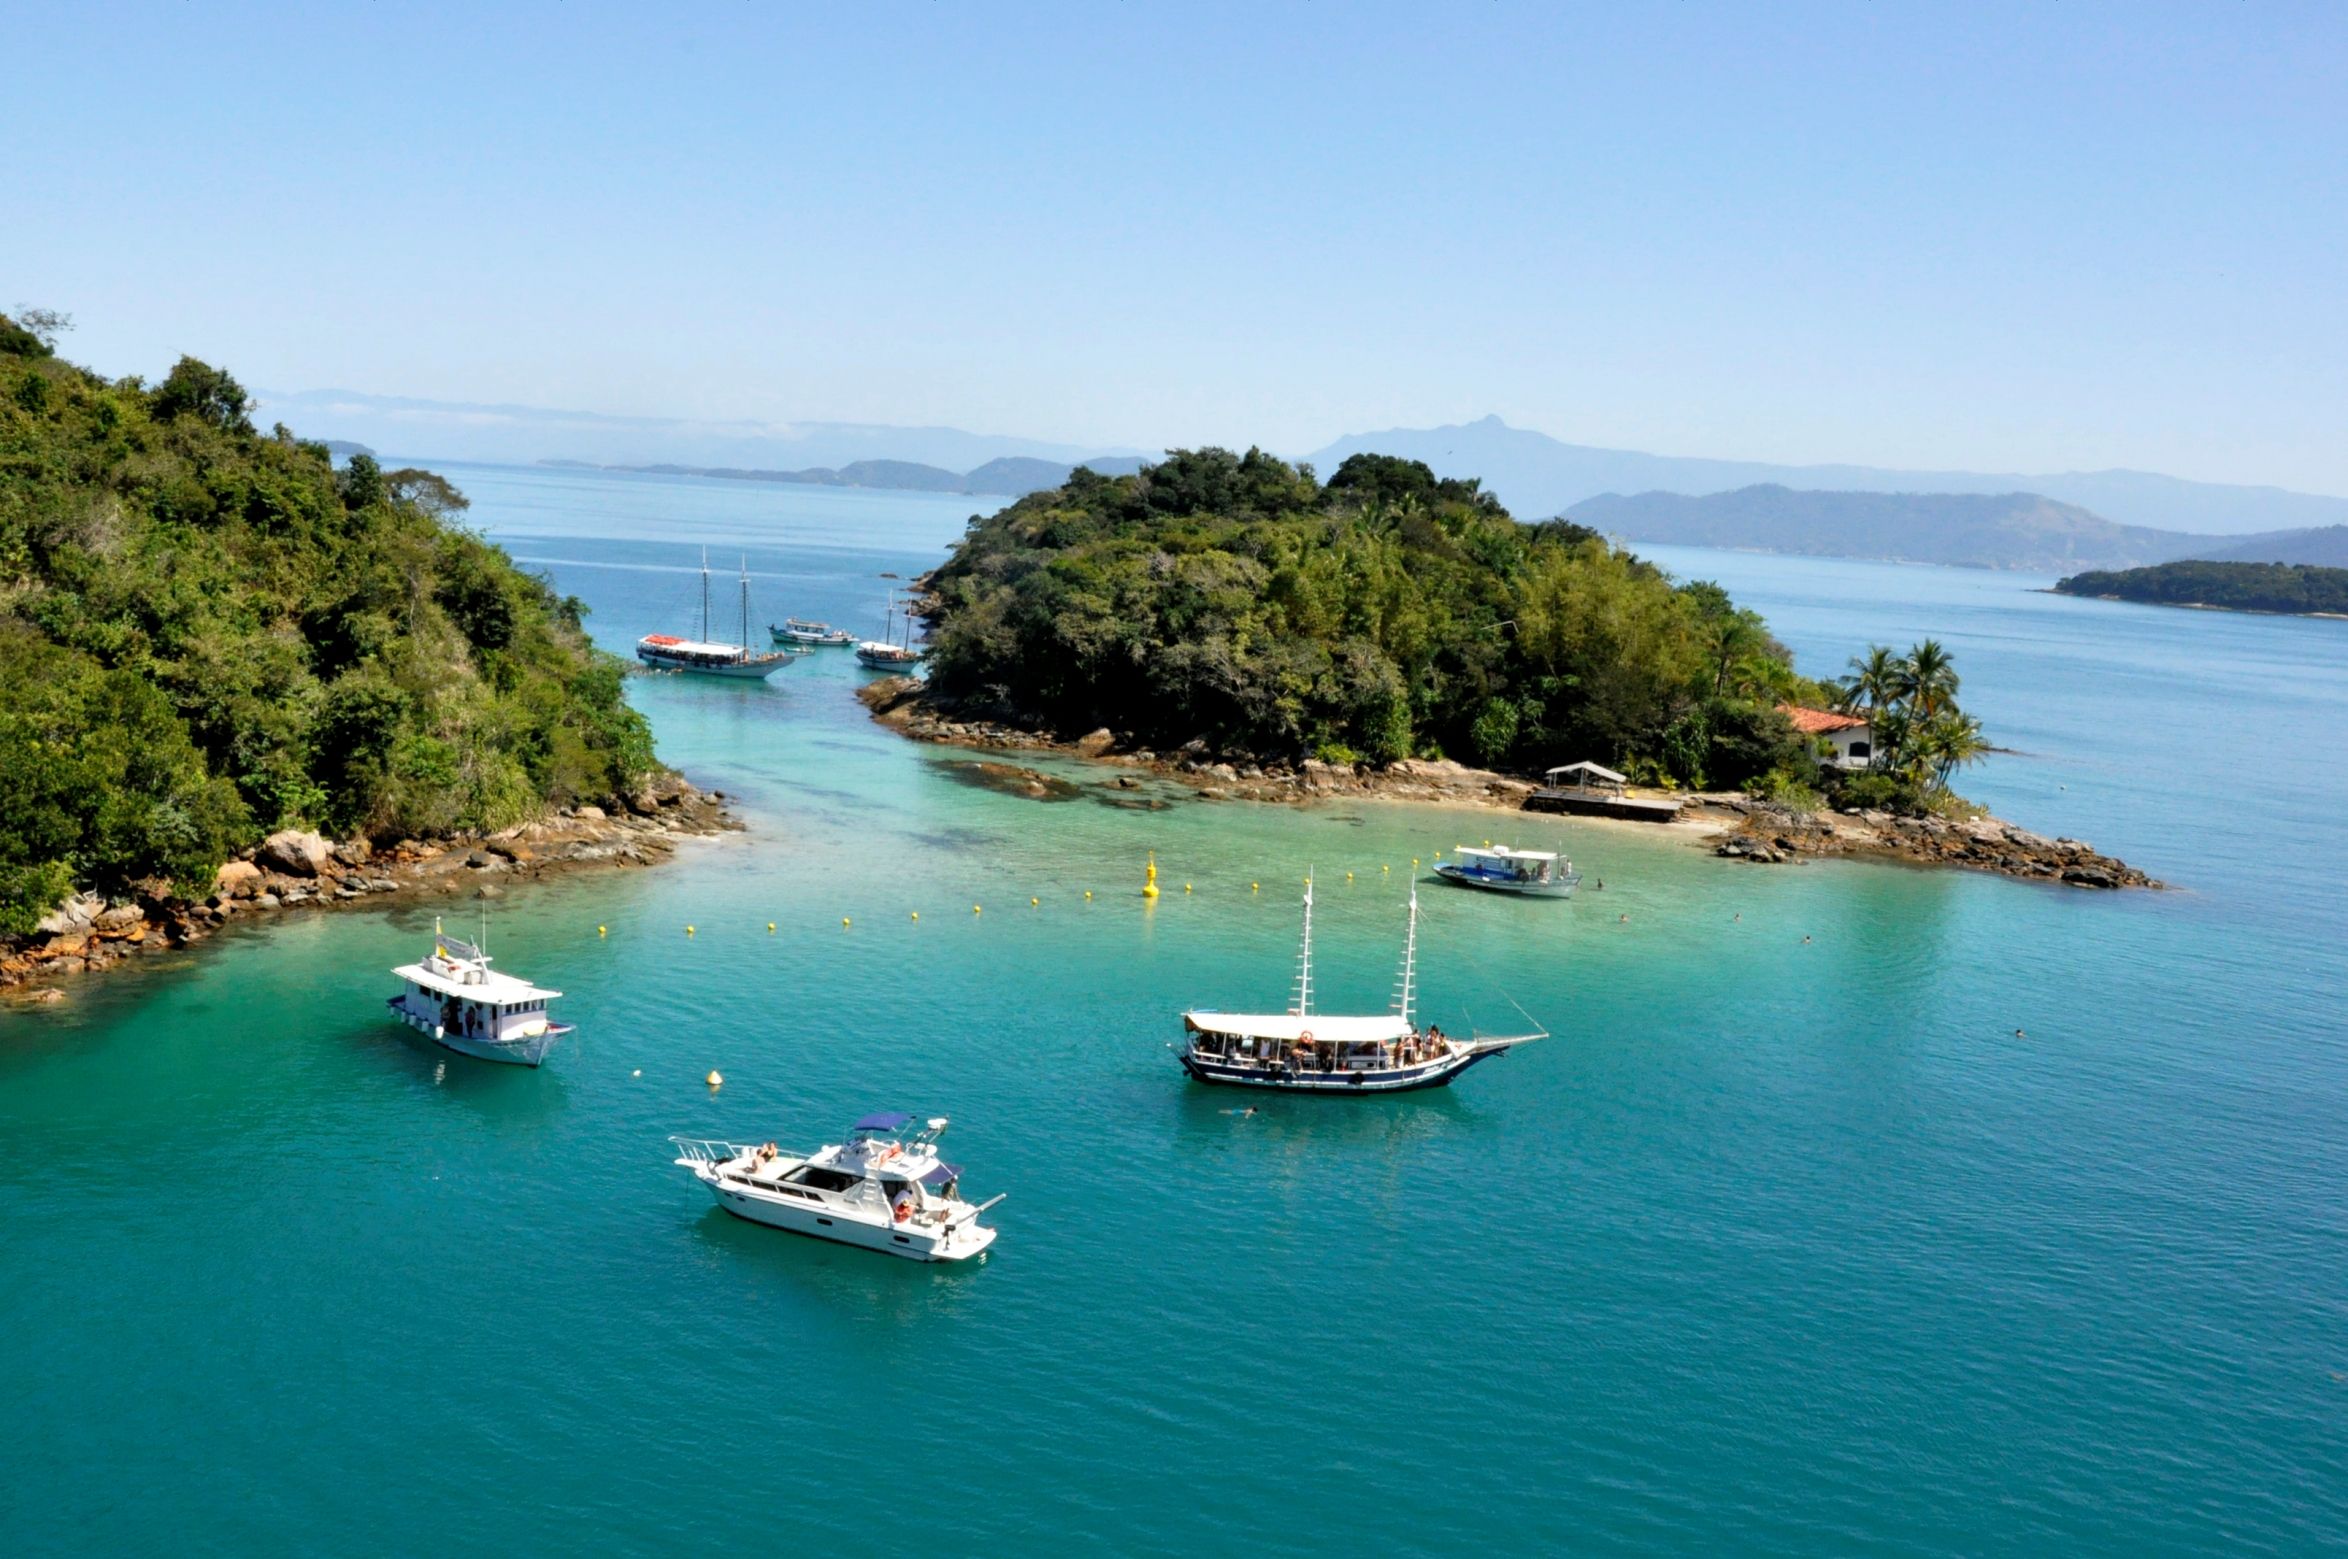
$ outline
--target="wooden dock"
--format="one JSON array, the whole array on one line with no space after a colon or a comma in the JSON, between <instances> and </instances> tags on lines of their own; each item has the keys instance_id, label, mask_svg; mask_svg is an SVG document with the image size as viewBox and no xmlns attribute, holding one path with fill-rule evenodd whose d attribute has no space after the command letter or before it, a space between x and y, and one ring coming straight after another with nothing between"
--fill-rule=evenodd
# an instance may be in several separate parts
<instances>
[{"instance_id":1,"label":"wooden dock","mask_svg":"<svg viewBox=\"0 0 2348 1559\"><path fill-rule=\"evenodd\" d=\"M1607 817L1627 820L1666 823L1676 820L1683 804L1680 800L1634 798L1598 789L1566 788L1542 788L1531 792L1522 807L1528 811Z\"/></svg>"}]
</instances>

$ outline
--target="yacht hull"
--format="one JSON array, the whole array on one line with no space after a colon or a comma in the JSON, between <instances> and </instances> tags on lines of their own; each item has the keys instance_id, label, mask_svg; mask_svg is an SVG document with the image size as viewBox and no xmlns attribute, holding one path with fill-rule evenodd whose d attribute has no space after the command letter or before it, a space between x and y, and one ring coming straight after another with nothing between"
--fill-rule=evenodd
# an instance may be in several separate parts
<instances>
[{"instance_id":1,"label":"yacht hull","mask_svg":"<svg viewBox=\"0 0 2348 1559\"><path fill-rule=\"evenodd\" d=\"M1446 862L1434 867L1435 874L1454 885L1515 896L1537 898L1570 898L1581 880L1579 874L1567 874L1556 880L1544 883L1526 883L1487 878L1471 872L1463 871Z\"/></svg>"},{"instance_id":2,"label":"yacht hull","mask_svg":"<svg viewBox=\"0 0 2348 1559\"><path fill-rule=\"evenodd\" d=\"M1235 1086L1305 1093L1356 1095L1412 1091L1445 1086L1476 1062L1501 1053L1500 1049L1480 1049L1443 1059L1394 1068L1332 1071L1326 1072L1200 1055L1188 1050L1178 1052L1178 1059L1191 1078L1210 1085Z\"/></svg>"},{"instance_id":3,"label":"yacht hull","mask_svg":"<svg viewBox=\"0 0 2348 1559\"><path fill-rule=\"evenodd\" d=\"M993 1241L996 1231L969 1221L947 1232L911 1224L874 1222L837 1206L789 1201L702 1176L717 1205L737 1218L766 1227L923 1262L959 1261L982 1254Z\"/></svg>"},{"instance_id":4,"label":"yacht hull","mask_svg":"<svg viewBox=\"0 0 2348 1559\"><path fill-rule=\"evenodd\" d=\"M417 1014L396 997L387 1002L393 1012L404 1024L447 1049L482 1060L537 1068L543 1063L557 1041L573 1032L574 1026L550 1024L543 1032L500 1042L448 1030L439 1022L436 1014Z\"/></svg>"}]
</instances>

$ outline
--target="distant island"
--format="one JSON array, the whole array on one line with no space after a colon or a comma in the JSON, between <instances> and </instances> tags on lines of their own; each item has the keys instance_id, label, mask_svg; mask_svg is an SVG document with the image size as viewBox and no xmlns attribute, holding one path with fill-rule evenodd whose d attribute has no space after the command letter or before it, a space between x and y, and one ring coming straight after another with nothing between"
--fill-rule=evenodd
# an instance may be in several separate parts
<instances>
[{"instance_id":1,"label":"distant island","mask_svg":"<svg viewBox=\"0 0 2348 1559\"><path fill-rule=\"evenodd\" d=\"M2064 578L2053 588L2067 594L2144 603L2251 612L2348 618L2348 568L2270 563L2189 560L2115 572L2088 572Z\"/></svg>"},{"instance_id":2,"label":"distant island","mask_svg":"<svg viewBox=\"0 0 2348 1559\"><path fill-rule=\"evenodd\" d=\"M742 481L916 491L945 494L1017 497L1065 484L1077 465L1033 457L998 457L961 474L923 463L886 459L859 460L837 468L817 467L794 470L777 470L659 464L641 465L600 465L580 460L552 459L538 462L544 466L638 474L679 475ZM1126 456L1087 461L1084 467L1105 475L1130 474L1142 466L1142 457Z\"/></svg>"},{"instance_id":3,"label":"distant island","mask_svg":"<svg viewBox=\"0 0 2348 1559\"><path fill-rule=\"evenodd\" d=\"M111 380L59 359L49 338L0 318L0 771L0 939L81 932L57 918L86 894L114 921L99 930L144 936L140 906L202 906L223 866L266 846L313 885L334 862L366 861L373 845L510 830L556 811L645 795L659 773L647 722L622 697L623 664L589 644L580 607L458 523L467 500L433 472L385 469L362 451L337 469L324 445L252 426L248 393L224 370L184 357L159 381Z\"/></svg>"}]
</instances>

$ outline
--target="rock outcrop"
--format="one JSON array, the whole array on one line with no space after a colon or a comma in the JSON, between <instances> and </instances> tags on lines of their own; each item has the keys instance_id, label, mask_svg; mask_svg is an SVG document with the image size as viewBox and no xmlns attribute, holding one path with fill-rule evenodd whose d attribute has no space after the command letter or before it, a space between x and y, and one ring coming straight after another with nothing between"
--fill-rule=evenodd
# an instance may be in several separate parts
<instances>
[{"instance_id":1,"label":"rock outcrop","mask_svg":"<svg viewBox=\"0 0 2348 1559\"><path fill-rule=\"evenodd\" d=\"M1778 864L1813 856L1866 855L1923 863L1972 867L2008 875L2100 889L2162 886L2147 874L2076 839L2050 839L1988 815L1963 819L1903 817L1880 811L1852 809L1839 813L1798 813L1762 802L1715 802L1743 812L1743 818L1714 848L1719 856L1759 864Z\"/></svg>"},{"instance_id":2,"label":"rock outcrop","mask_svg":"<svg viewBox=\"0 0 2348 1559\"><path fill-rule=\"evenodd\" d=\"M134 952L183 946L204 939L232 920L285 909L359 903L389 895L433 896L475 890L481 877L533 878L590 865L643 866L667 858L682 837L716 834L742 826L724 810L721 793L704 793L672 774L650 783L642 794L648 812L609 812L599 805L568 808L490 838L403 839L378 848L364 839L334 844L317 834L290 830L271 835L248 858L224 862L201 901L176 897L163 884L143 884L135 895L111 903L95 894L76 894L43 920L29 937L0 938L0 990L108 967Z\"/></svg>"}]
</instances>

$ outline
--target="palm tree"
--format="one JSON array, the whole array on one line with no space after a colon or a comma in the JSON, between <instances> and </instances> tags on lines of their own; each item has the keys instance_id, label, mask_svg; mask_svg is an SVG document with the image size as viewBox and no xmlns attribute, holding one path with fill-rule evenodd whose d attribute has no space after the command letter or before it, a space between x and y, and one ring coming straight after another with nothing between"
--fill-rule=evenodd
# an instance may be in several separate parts
<instances>
[{"instance_id":1,"label":"palm tree","mask_svg":"<svg viewBox=\"0 0 2348 1559\"><path fill-rule=\"evenodd\" d=\"M1852 708L1865 710L1870 716L1900 702L1905 682L1904 664L1885 646L1871 646L1864 657L1853 657L1849 663L1853 674L1845 686L1845 700Z\"/></svg>"},{"instance_id":2,"label":"palm tree","mask_svg":"<svg viewBox=\"0 0 2348 1559\"><path fill-rule=\"evenodd\" d=\"M1932 769L1936 788L1945 790L1955 769L1976 761L1989 750L1979 721L1951 707L1925 721L1916 734L1917 753Z\"/></svg>"},{"instance_id":3,"label":"palm tree","mask_svg":"<svg viewBox=\"0 0 2348 1559\"><path fill-rule=\"evenodd\" d=\"M1921 721L1928 722L1943 710L1954 713L1956 695L1960 684L1950 656L1936 640L1927 639L1914 646L1900 666L1902 697Z\"/></svg>"}]
</instances>

